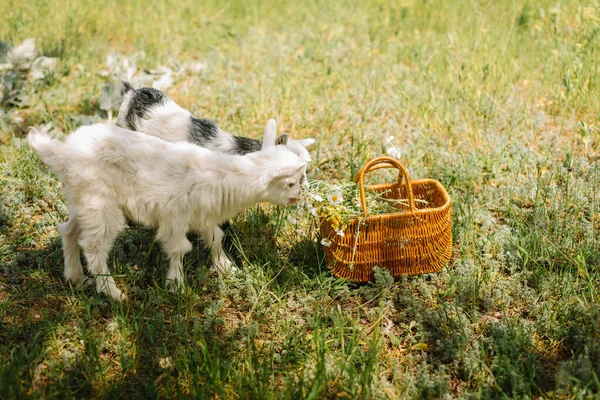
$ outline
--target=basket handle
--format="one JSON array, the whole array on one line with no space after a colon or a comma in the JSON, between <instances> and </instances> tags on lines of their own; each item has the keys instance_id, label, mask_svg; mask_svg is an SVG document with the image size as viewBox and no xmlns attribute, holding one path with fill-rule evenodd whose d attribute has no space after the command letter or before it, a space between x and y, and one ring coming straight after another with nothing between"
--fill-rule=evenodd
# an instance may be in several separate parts
<instances>
[{"instance_id":1,"label":"basket handle","mask_svg":"<svg viewBox=\"0 0 600 400\"><path fill-rule=\"evenodd\" d=\"M403 177L404 177L408 194L409 208L412 213L416 210L411 182L407 172L403 165L395 159L387 156L382 156L371 160L363 167L358 171L354 178L354 182L359 184L361 203L364 216L367 214L366 198L365 193L364 177L366 173L374 171L378 169L387 168L395 168L399 170L398 179L398 186L399 188ZM371 189L367 185L367 189Z\"/></svg>"}]
</instances>

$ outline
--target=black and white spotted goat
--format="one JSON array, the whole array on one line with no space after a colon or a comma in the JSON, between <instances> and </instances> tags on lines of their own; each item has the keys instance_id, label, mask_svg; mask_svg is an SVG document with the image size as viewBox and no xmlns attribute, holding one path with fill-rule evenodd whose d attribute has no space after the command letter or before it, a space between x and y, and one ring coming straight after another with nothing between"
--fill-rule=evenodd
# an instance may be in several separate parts
<instances>
[{"instance_id":1,"label":"black and white spotted goat","mask_svg":"<svg viewBox=\"0 0 600 400\"><path fill-rule=\"evenodd\" d=\"M263 145L260 140L230 134L220 129L218 125L210 119L193 117L189 111L184 109L159 90L152 88L145 88L135 89L126 82L122 82L121 99L117 122L118 127L141 132L171 142L186 141L217 152L242 155L259 151ZM305 162L311 162L307 147L315 143L314 139L310 138L298 140L289 138L287 134L281 134L276 139L276 145L285 145Z\"/></svg>"}]
</instances>

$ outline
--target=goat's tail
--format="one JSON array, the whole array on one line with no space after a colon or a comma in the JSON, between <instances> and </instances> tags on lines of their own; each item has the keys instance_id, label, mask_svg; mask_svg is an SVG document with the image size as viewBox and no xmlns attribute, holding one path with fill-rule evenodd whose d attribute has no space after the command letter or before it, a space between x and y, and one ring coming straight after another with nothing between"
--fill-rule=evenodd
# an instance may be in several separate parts
<instances>
[{"instance_id":1,"label":"goat's tail","mask_svg":"<svg viewBox=\"0 0 600 400\"><path fill-rule=\"evenodd\" d=\"M61 142L48 136L46 132L40 129L32 128L27 137L28 144L38 155L42 161L48 165L58 174L64 170L68 160L63 155L63 149L65 145Z\"/></svg>"}]
</instances>

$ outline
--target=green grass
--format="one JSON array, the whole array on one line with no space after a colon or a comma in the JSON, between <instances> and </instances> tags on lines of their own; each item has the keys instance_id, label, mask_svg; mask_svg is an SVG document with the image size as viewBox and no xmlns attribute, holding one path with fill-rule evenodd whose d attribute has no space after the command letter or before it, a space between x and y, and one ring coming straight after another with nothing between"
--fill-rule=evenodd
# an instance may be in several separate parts
<instances>
[{"instance_id":1,"label":"green grass","mask_svg":"<svg viewBox=\"0 0 600 400\"><path fill-rule=\"evenodd\" d=\"M61 58L56 71L37 82L23 77L0 112L0 398L179 397L262 398L515 398L532 397L593 398L600 395L600 204L600 3L596 1L449 1L267 2L255 0L229 3L178 1L77 2L36 0L0 2L0 39L13 45L34 36L43 54ZM386 137L393 135L412 178L430 177L443 182L453 199L454 256L447 268L429 276L393 278L381 270L372 284L356 285L331 277L323 258L315 223L287 208L255 207L238 217L235 224L241 272L222 280L207 273L208 258L199 241L185 260L187 290L175 296L163 289L167 263L150 230L132 227L118 238L111 256L111 269L131 300L117 305L90 290L75 291L62 281L62 253L56 225L68 214L57 179L28 148L23 138L28 127L53 121L56 128L68 133L80 125L81 115L100 121L108 117L99 104L107 55L114 51L129 56L139 50L138 69L151 69L174 62L205 61L206 69L179 75L167 94L197 115L211 117L227 131L258 137L267 118L277 118L280 128L296 137L317 137L310 176L320 179L348 181L367 159L383 154Z\"/></svg>"}]
</instances>

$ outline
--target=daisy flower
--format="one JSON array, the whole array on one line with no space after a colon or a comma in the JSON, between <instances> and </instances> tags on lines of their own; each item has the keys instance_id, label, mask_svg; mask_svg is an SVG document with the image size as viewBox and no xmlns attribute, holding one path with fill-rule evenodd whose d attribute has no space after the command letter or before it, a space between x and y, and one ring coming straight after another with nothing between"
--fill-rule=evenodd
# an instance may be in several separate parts
<instances>
[{"instance_id":1,"label":"daisy flower","mask_svg":"<svg viewBox=\"0 0 600 400\"><path fill-rule=\"evenodd\" d=\"M342 193L341 190L338 189L336 190L328 196L328 200L331 205L338 205L342 203L343 199Z\"/></svg>"},{"instance_id":2,"label":"daisy flower","mask_svg":"<svg viewBox=\"0 0 600 400\"><path fill-rule=\"evenodd\" d=\"M329 240L325 238L324 237L321 241L321 245L326 246L324 247L328 247L331 246L332 242Z\"/></svg>"}]
</instances>

